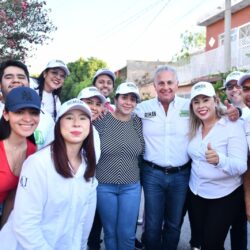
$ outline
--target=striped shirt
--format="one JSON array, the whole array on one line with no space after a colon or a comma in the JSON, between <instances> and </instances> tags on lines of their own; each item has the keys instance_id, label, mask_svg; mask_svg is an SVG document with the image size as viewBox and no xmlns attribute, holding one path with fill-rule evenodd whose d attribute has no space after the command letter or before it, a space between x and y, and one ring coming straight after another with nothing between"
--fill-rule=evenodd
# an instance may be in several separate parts
<instances>
[{"instance_id":1,"label":"striped shirt","mask_svg":"<svg viewBox=\"0 0 250 250\"><path fill-rule=\"evenodd\" d=\"M101 146L101 155L98 163L96 169L96 177L100 183L117 184L125 184L136 183L139 179L139 169L138 162L139 156L143 153L144 147L144 141L142 133L142 124L141 119L136 116L132 117L129 121L121 121L114 118L111 113L108 113L103 119L94 121L93 123L98 131L100 136Z\"/></svg>"}]
</instances>

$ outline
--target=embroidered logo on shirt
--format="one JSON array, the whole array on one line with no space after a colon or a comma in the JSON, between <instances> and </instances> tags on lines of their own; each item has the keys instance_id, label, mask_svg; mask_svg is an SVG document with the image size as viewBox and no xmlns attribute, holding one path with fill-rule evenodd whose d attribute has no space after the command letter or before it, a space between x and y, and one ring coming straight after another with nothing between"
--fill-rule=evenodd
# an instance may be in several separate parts
<instances>
[{"instance_id":1,"label":"embroidered logo on shirt","mask_svg":"<svg viewBox=\"0 0 250 250\"><path fill-rule=\"evenodd\" d=\"M154 111L150 112L144 113L144 117L147 118L155 117L156 115L156 111Z\"/></svg>"},{"instance_id":2,"label":"embroidered logo on shirt","mask_svg":"<svg viewBox=\"0 0 250 250\"><path fill-rule=\"evenodd\" d=\"M22 187L26 187L27 186L27 182L28 178L24 176L23 175L20 179L20 184Z\"/></svg>"},{"instance_id":3,"label":"embroidered logo on shirt","mask_svg":"<svg viewBox=\"0 0 250 250\"><path fill-rule=\"evenodd\" d=\"M189 110L180 110L179 116L182 117L189 117Z\"/></svg>"},{"instance_id":4,"label":"embroidered logo on shirt","mask_svg":"<svg viewBox=\"0 0 250 250\"><path fill-rule=\"evenodd\" d=\"M44 144L45 140L43 136L42 131L38 130L35 130L34 135L36 144L40 145Z\"/></svg>"}]
</instances>

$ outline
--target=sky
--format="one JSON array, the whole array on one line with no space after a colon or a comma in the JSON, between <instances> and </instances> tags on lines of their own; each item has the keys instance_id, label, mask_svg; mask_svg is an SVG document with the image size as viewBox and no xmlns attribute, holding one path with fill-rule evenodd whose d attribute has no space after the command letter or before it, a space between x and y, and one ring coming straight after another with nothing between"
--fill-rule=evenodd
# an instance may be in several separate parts
<instances>
[{"instance_id":1,"label":"sky","mask_svg":"<svg viewBox=\"0 0 250 250\"><path fill-rule=\"evenodd\" d=\"M58 29L50 35L54 41L48 41L48 45L39 46L34 56L26 61L29 66L30 73L35 74L41 73L49 60L54 59L60 59L67 63L77 61L80 57L85 59L95 57L106 62L109 68L114 71L126 66L126 60L165 61L169 61L175 53L181 50L181 42L180 35L186 30L195 32L204 29L204 27L197 26L197 22L211 10L216 9L221 2L217 0L138 0L62 0L47 0L46 8L52 9L49 15L53 23Z\"/></svg>"}]
</instances>

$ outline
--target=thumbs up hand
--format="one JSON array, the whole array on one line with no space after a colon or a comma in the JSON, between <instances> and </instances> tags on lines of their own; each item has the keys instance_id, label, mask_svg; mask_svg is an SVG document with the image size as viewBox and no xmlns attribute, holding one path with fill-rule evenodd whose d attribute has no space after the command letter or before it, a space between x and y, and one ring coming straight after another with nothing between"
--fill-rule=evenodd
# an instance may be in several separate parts
<instances>
[{"instance_id":1,"label":"thumbs up hand","mask_svg":"<svg viewBox=\"0 0 250 250\"><path fill-rule=\"evenodd\" d=\"M239 116L240 116L239 113L238 109L229 103L227 99L226 101L225 99L224 104L226 107L226 114L227 114L230 121L234 121L238 120Z\"/></svg>"},{"instance_id":2,"label":"thumbs up hand","mask_svg":"<svg viewBox=\"0 0 250 250\"><path fill-rule=\"evenodd\" d=\"M207 162L211 164L216 165L219 163L219 157L216 151L212 148L211 143L208 143L207 146L207 150L205 151L205 155Z\"/></svg>"}]
</instances>

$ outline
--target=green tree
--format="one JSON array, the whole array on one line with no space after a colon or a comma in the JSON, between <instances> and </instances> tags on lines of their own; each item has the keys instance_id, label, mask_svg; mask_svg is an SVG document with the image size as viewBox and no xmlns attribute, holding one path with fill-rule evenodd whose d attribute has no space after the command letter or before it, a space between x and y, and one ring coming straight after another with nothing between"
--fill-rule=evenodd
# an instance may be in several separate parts
<instances>
[{"instance_id":1,"label":"green tree","mask_svg":"<svg viewBox=\"0 0 250 250\"><path fill-rule=\"evenodd\" d=\"M95 73L98 69L107 67L107 64L103 61L99 59L92 57L91 57L86 60L80 57L77 61L68 63L67 65L70 71L70 75L66 78L62 91L61 98L62 101L65 101L69 99L77 96L81 89L82 89L91 85L92 85L92 81Z\"/></svg>"},{"instance_id":2,"label":"green tree","mask_svg":"<svg viewBox=\"0 0 250 250\"><path fill-rule=\"evenodd\" d=\"M175 62L184 61L188 61L190 58L191 53L195 52L196 51L205 47L205 32L191 32L186 30L185 32L180 35L180 39L182 40L182 47L180 51L173 56L172 61Z\"/></svg>"},{"instance_id":3,"label":"green tree","mask_svg":"<svg viewBox=\"0 0 250 250\"><path fill-rule=\"evenodd\" d=\"M18 59L24 61L35 50L37 45L43 45L46 41L50 39L49 34L57 29L56 28L49 19L49 15L50 9L45 9L46 1L32 0L0 0L0 61L5 59L12 58Z\"/></svg>"}]
</instances>

